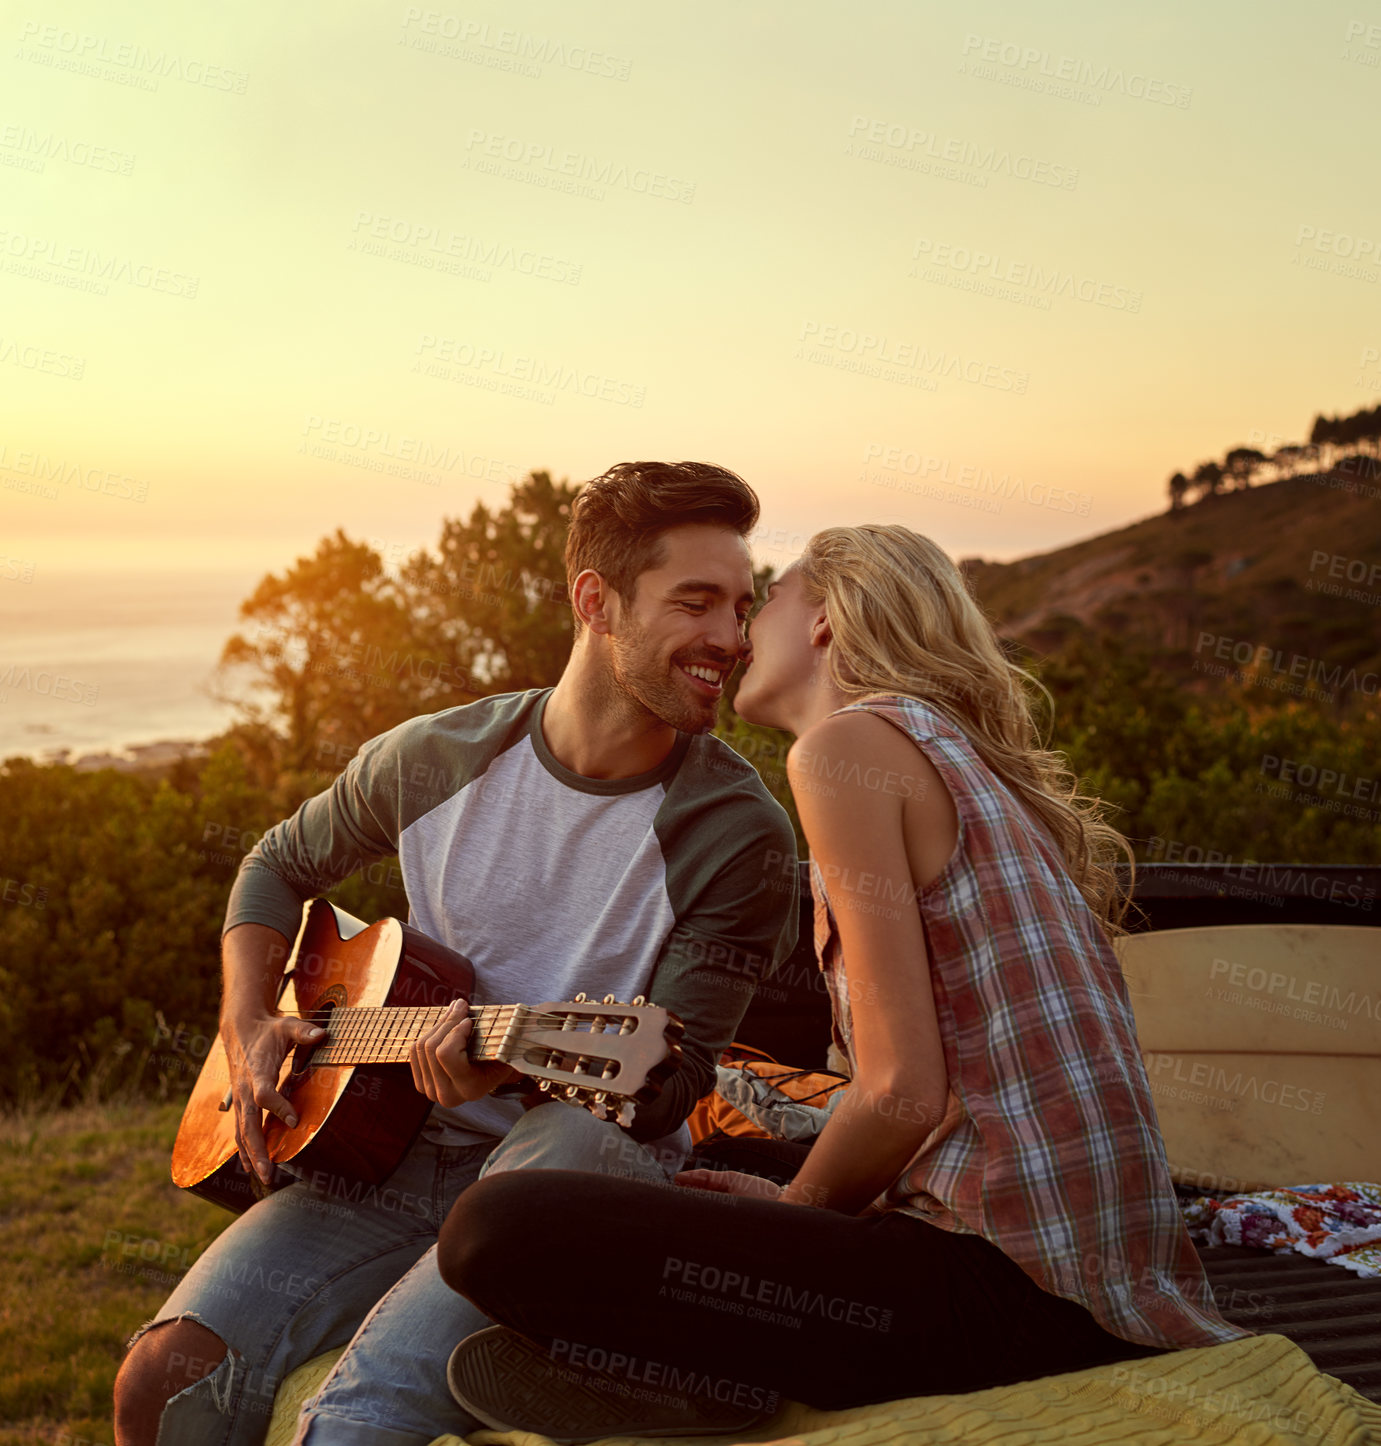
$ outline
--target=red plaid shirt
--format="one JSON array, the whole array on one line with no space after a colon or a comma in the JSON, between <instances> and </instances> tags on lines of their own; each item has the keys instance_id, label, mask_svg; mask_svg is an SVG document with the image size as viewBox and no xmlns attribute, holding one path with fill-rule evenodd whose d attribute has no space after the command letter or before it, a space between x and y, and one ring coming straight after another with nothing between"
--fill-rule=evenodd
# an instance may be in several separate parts
<instances>
[{"instance_id":1,"label":"red plaid shirt","mask_svg":"<svg viewBox=\"0 0 1381 1446\"><path fill-rule=\"evenodd\" d=\"M894 696L847 705L882 716L907 734L936 768L953 798L959 821L958 842L943 873L918 895L950 1088L947 1115L872 1209L897 1209L951 1231L979 1234L1002 1249L1044 1290L1082 1303L1106 1330L1127 1340L1168 1348L1205 1346L1253 1334L1223 1321L1177 1205L1123 978L1112 948L1070 877L1055 842L942 713L912 699ZM816 949L833 1004L835 1040L853 1068L849 991L837 930L820 870L812 860Z\"/></svg>"}]
</instances>

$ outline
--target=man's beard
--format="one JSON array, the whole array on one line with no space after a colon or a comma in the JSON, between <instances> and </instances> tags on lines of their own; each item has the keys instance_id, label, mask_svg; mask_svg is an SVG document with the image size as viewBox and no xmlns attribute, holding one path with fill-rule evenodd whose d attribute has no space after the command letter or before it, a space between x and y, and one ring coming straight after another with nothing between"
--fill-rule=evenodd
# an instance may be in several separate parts
<instances>
[{"instance_id":1,"label":"man's beard","mask_svg":"<svg viewBox=\"0 0 1381 1446\"><path fill-rule=\"evenodd\" d=\"M709 732L717 721L717 699L698 700L689 695L690 685L678 682L677 657L665 661L649 642L647 632L631 610L625 610L621 619L620 636L610 636L612 661L610 682L612 691L634 712L646 711L677 730L694 734ZM688 653L681 662L701 661Z\"/></svg>"}]
</instances>

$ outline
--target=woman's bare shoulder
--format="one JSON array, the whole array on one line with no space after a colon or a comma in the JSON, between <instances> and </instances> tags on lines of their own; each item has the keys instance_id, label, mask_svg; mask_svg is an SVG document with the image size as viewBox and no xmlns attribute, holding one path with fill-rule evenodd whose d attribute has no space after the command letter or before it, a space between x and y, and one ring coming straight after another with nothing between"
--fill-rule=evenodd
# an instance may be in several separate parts
<instances>
[{"instance_id":1,"label":"woman's bare shoulder","mask_svg":"<svg viewBox=\"0 0 1381 1446\"><path fill-rule=\"evenodd\" d=\"M918 797L942 785L939 771L905 730L876 713L855 709L831 714L806 729L794 742L787 754L788 778L825 775L840 779L864 780L863 786L876 788L878 771L929 786L914 790Z\"/></svg>"}]
</instances>

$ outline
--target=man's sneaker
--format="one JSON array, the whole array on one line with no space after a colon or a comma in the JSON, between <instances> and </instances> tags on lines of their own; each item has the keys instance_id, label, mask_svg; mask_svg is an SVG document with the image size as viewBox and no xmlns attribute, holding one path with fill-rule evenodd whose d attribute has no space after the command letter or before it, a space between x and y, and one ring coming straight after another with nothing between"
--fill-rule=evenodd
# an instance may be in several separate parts
<instances>
[{"instance_id":1,"label":"man's sneaker","mask_svg":"<svg viewBox=\"0 0 1381 1446\"><path fill-rule=\"evenodd\" d=\"M624 1375L568 1364L552 1356L548 1349L504 1326L492 1326L465 1337L452 1354L447 1372L450 1391L460 1406L486 1425L497 1430L524 1430L541 1434L558 1443L584 1443L610 1436L689 1435L740 1432L764 1423L773 1413L778 1402L777 1393L753 1392L770 1403L765 1409L750 1409L703 1395L692 1395L662 1386L648 1385Z\"/></svg>"}]
</instances>

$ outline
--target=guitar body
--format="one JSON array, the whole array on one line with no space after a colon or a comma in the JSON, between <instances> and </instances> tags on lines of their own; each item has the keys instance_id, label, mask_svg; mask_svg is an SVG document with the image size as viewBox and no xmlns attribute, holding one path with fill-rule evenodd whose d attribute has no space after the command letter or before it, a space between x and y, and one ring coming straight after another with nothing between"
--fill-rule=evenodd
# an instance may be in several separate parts
<instances>
[{"instance_id":1,"label":"guitar body","mask_svg":"<svg viewBox=\"0 0 1381 1446\"><path fill-rule=\"evenodd\" d=\"M310 1068L301 1049L286 1062L279 1086L299 1119L293 1130L272 1114L265 1118L265 1144L274 1166L287 1164L330 1190L340 1181L378 1186L391 1175L420 1132L433 1106L415 1087L406 1063L360 1064ZM288 968L288 984L280 1003L281 1011L320 1019L336 1008L366 1006L439 1007L474 991L473 967L465 957L392 917L368 926L321 898L309 904ZM231 1086L224 1045L217 1035L187 1105L173 1150L172 1173L174 1183L239 1214L258 1198L293 1181L295 1174L275 1168L272 1186L265 1187L240 1164L235 1136L235 1112L220 1108Z\"/></svg>"}]
</instances>

